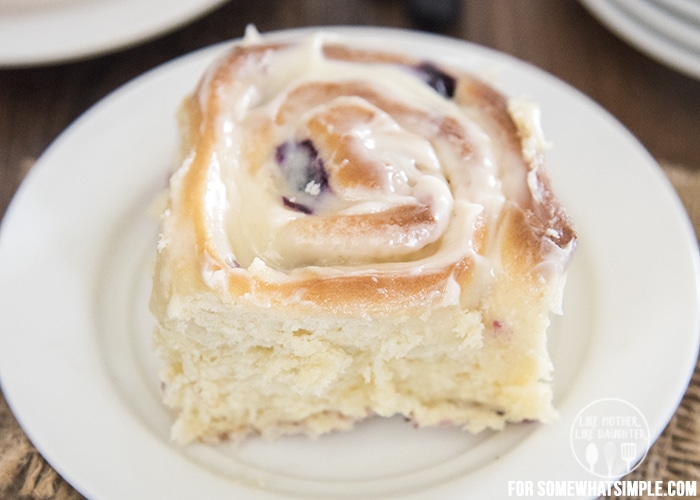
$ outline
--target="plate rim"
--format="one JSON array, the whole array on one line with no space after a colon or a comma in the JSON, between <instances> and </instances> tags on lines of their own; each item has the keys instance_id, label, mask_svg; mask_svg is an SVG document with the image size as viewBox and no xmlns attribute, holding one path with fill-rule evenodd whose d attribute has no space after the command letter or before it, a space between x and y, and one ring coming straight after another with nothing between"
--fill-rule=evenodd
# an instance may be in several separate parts
<instances>
[{"instance_id":1,"label":"plate rim","mask_svg":"<svg viewBox=\"0 0 700 500\"><path fill-rule=\"evenodd\" d=\"M700 79L700 58L695 51L681 43L677 39L659 31L654 27L638 21L625 13L624 9L618 7L617 3L606 0L579 0L589 13L608 29L637 50L654 60L686 76L696 79Z\"/></svg>"},{"instance_id":2,"label":"plate rim","mask_svg":"<svg viewBox=\"0 0 700 500\"><path fill-rule=\"evenodd\" d=\"M119 0L92 3L86 0L74 0L70 2L44 6L30 6L28 11L9 12L4 15L0 10L0 68L18 68L78 61L91 57L104 55L151 40L170 32L215 10L231 0L186 0L173 3L166 0ZM69 38L64 33L72 33Z\"/></svg>"}]
</instances>

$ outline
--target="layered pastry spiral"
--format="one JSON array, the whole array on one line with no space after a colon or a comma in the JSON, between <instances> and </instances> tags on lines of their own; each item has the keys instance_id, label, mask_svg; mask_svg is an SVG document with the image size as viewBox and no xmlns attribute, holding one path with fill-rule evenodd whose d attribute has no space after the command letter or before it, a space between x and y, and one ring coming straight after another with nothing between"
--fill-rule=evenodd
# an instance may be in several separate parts
<instances>
[{"instance_id":1,"label":"layered pastry spiral","mask_svg":"<svg viewBox=\"0 0 700 500\"><path fill-rule=\"evenodd\" d=\"M551 368L544 343L548 311L559 308L566 267L577 241L571 222L553 194L544 166L544 144L536 105L511 100L465 71L399 54L356 47L341 37L321 33L299 40L275 43L251 33L211 65L182 107L183 163L171 179L168 207L164 210L151 308L160 321L155 341L166 364L163 374L166 402L180 411L176 434L183 439L213 439L251 433L326 432L373 414L389 416L399 413L428 426L446 422L476 430L513 421L551 417L548 381ZM449 378L424 389L406 387L427 376L425 369ZM276 380L252 382L257 372L287 374Z\"/></svg>"}]
</instances>

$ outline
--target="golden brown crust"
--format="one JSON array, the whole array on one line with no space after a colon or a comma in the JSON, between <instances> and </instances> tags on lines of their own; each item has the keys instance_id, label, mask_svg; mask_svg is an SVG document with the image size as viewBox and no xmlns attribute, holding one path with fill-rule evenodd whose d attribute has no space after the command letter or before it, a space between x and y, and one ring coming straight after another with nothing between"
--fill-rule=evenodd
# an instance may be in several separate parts
<instances>
[{"instance_id":1,"label":"golden brown crust","mask_svg":"<svg viewBox=\"0 0 700 500\"><path fill-rule=\"evenodd\" d=\"M547 237L561 248L567 247L576 237L572 221L554 194L541 157L532 160L534 164L529 165L523 157L523 163L536 173L537 183L540 188L538 200L530 196L520 208L525 211L526 216L518 218L518 222L512 221L513 233L510 239L514 247L521 246L529 251L527 257L534 264L541 250L537 245L537 241ZM475 105L492 120L494 133L499 133L506 137L506 144L516 154L522 157L522 144L523 138L517 125L510 114L506 97L491 87L475 78L468 77L462 79L455 96L455 100L466 105Z\"/></svg>"},{"instance_id":2,"label":"golden brown crust","mask_svg":"<svg viewBox=\"0 0 700 500\"><path fill-rule=\"evenodd\" d=\"M287 246L296 248L299 254L312 251L318 244L318 235L323 234L333 238L351 239L354 234L374 234L373 239L388 247L393 245L394 253L386 259L374 257L374 262L391 262L399 255L407 259L414 251L413 246L421 243L421 240L432 233L437 222L429 206L423 205L402 206L370 214L317 216L312 218L302 218L292 221L281 231L277 238L285 238ZM344 258L334 256L333 261L345 265L362 264L361 259L354 259L352 254ZM317 259L299 260L294 265L324 264Z\"/></svg>"},{"instance_id":3,"label":"golden brown crust","mask_svg":"<svg viewBox=\"0 0 700 500\"><path fill-rule=\"evenodd\" d=\"M357 123L370 123L375 117L375 112L367 108L361 108L356 105L349 104L332 106L325 112L314 115L307 123L308 131L315 140L316 146L321 150L326 149L330 154L324 155L337 170L334 178L340 184L347 187L366 187L372 189L382 188L383 179L378 170L367 164L367 160L359 154L359 149L355 148L350 133Z\"/></svg>"},{"instance_id":4,"label":"golden brown crust","mask_svg":"<svg viewBox=\"0 0 700 500\"><path fill-rule=\"evenodd\" d=\"M295 297L294 309L298 310L311 309L316 310L320 309L333 316L356 315L359 310L371 315L392 313L418 306L423 306L430 301L430 295L446 293L449 279L455 275L467 280L471 267L467 259L434 272L417 274L394 274L335 276L326 278L312 275L289 283L273 283L255 280L252 292L270 297L278 307L284 308L290 297Z\"/></svg>"}]
</instances>

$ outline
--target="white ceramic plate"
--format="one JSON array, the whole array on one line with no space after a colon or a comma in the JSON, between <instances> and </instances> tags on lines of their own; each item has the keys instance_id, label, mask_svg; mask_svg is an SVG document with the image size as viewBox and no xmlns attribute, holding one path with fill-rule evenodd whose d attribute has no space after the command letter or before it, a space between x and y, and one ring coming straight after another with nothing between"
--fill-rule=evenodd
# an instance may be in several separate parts
<instances>
[{"instance_id":1,"label":"white ceramic plate","mask_svg":"<svg viewBox=\"0 0 700 500\"><path fill-rule=\"evenodd\" d=\"M369 420L352 432L334 434L312 442L298 436L271 443L253 439L241 447L178 446L168 441L171 417L161 406L150 339L152 320L147 311L150 269L158 226L148 207L167 181L176 144L175 111L182 96L194 86L207 63L224 48L220 45L182 58L142 76L97 104L57 139L32 170L7 212L0 239L0 377L5 395L24 429L48 461L79 490L92 499L268 498L281 494L302 497L376 497L459 498L497 498L507 496L508 481L594 479L576 460L568 439L576 415L588 404L602 398L621 398L642 411L655 438L671 417L685 389L696 360L699 318L697 247L683 208L659 168L628 132L600 108L568 86L541 71L505 55L459 41L410 32L354 28L341 31L371 46L395 47L458 64L494 78L494 83L510 95L534 98L542 104L545 129L554 145L549 160L553 185L578 225L580 247L571 270L562 316L551 327L551 348L556 368L555 402L561 413L558 423L514 425L504 431L473 436L451 429L415 429L401 419ZM275 36L298 36L299 32L285 32Z\"/></svg>"},{"instance_id":2,"label":"white ceramic plate","mask_svg":"<svg viewBox=\"0 0 700 500\"><path fill-rule=\"evenodd\" d=\"M227 0L0 0L0 66L22 66L45 63L66 61L103 53L137 43L164 33L205 13Z\"/></svg>"},{"instance_id":3,"label":"white ceramic plate","mask_svg":"<svg viewBox=\"0 0 700 500\"><path fill-rule=\"evenodd\" d=\"M601 22L632 45L649 56L666 65L689 76L700 79L700 4L693 0L580 0Z\"/></svg>"}]
</instances>

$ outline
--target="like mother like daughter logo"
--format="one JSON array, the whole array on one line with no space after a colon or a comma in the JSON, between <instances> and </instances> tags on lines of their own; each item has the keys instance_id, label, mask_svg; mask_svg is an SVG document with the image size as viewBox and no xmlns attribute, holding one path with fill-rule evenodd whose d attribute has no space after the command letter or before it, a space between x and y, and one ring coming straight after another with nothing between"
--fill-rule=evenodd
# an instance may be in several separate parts
<instances>
[{"instance_id":1,"label":"like mother like daughter logo","mask_svg":"<svg viewBox=\"0 0 700 500\"><path fill-rule=\"evenodd\" d=\"M663 481L618 479L636 468L645 458L651 444L650 429L644 416L635 406L621 399L609 398L595 401L582 408L571 424L570 441L572 452L579 464L593 476L587 479L510 480L507 485L507 496L524 497L552 498L616 496L647 497L668 496L697 498L697 480Z\"/></svg>"},{"instance_id":2,"label":"like mother like daughter logo","mask_svg":"<svg viewBox=\"0 0 700 500\"><path fill-rule=\"evenodd\" d=\"M572 424L570 439L572 450L579 464L594 475L607 479L612 479L635 469L644 459L650 446L650 433L648 424L642 413L635 406L621 399L609 398L594 401L581 410Z\"/></svg>"}]
</instances>

